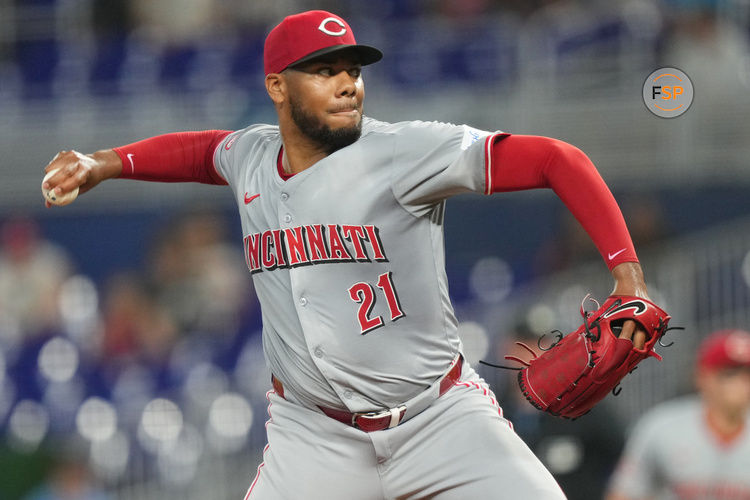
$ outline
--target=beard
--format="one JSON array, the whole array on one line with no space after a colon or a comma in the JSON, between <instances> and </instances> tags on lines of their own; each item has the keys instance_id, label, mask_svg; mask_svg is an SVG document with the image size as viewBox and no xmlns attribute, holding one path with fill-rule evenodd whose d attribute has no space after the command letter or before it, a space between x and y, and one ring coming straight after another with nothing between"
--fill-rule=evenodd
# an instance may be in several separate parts
<instances>
[{"instance_id":1,"label":"beard","mask_svg":"<svg viewBox=\"0 0 750 500\"><path fill-rule=\"evenodd\" d=\"M356 125L349 127L345 127L333 129L324 123L317 117L306 111L297 101L292 99L290 103L291 118L300 131L313 141L323 147L328 155L336 151L354 143L360 138L362 130L362 121L361 114L359 120Z\"/></svg>"}]
</instances>

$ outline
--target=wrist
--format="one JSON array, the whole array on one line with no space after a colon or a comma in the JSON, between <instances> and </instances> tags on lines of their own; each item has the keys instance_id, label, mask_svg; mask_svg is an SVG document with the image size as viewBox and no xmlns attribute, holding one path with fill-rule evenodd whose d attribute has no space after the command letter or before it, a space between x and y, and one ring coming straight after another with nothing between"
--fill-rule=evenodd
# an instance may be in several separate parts
<instances>
[{"instance_id":1,"label":"wrist","mask_svg":"<svg viewBox=\"0 0 750 500\"><path fill-rule=\"evenodd\" d=\"M100 181L120 177L122 170L122 161L120 156L112 149L98 151L89 155L88 156L94 160L95 170L94 174L98 179Z\"/></svg>"},{"instance_id":2,"label":"wrist","mask_svg":"<svg viewBox=\"0 0 750 500\"><path fill-rule=\"evenodd\" d=\"M611 271L615 284L611 295L628 295L640 297L648 299L649 297L642 270L640 264L636 262L626 262L617 265Z\"/></svg>"}]
</instances>

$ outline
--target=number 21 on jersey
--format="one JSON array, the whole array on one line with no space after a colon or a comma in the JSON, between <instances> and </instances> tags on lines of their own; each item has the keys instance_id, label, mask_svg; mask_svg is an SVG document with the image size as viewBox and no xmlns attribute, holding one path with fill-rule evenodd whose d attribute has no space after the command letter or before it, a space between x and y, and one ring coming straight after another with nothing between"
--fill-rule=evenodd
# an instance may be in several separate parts
<instances>
[{"instance_id":1,"label":"number 21 on jersey","mask_svg":"<svg viewBox=\"0 0 750 500\"><path fill-rule=\"evenodd\" d=\"M376 301L380 294L376 294L375 288L369 282L357 282L348 289L349 296L354 302L359 304L357 312L357 318L360 328L360 333L364 335L384 325L384 321L382 316L369 317L371 313ZM405 315L401 308L393 282L391 272L387 272L380 275L376 283L376 286L385 298L389 309L390 317L390 321L395 321Z\"/></svg>"}]
</instances>

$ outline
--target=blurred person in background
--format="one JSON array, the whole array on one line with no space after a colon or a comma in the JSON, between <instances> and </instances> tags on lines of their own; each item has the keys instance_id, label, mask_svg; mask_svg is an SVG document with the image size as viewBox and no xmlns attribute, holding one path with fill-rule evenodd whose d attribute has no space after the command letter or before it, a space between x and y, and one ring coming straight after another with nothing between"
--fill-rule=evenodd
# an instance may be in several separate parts
<instances>
[{"instance_id":1,"label":"blurred person in background","mask_svg":"<svg viewBox=\"0 0 750 500\"><path fill-rule=\"evenodd\" d=\"M118 362L127 363L140 359L159 363L166 359L177 337L177 328L167 311L159 305L148 291L143 279L135 274L122 273L110 278L104 293L101 354L109 367Z\"/></svg>"},{"instance_id":2,"label":"blurred person in background","mask_svg":"<svg viewBox=\"0 0 750 500\"><path fill-rule=\"evenodd\" d=\"M596 248L591 242L586 233L580 226L575 218L565 210L559 214L557 226L549 238L540 245L534 256L532 264L534 276L543 277L568 269L577 265L597 259L599 255Z\"/></svg>"},{"instance_id":3,"label":"blurred person in background","mask_svg":"<svg viewBox=\"0 0 750 500\"><path fill-rule=\"evenodd\" d=\"M437 4L436 9L442 16L449 18L455 22L460 22L471 21L489 14L492 4L491 0L440 0Z\"/></svg>"},{"instance_id":4,"label":"blurred person in background","mask_svg":"<svg viewBox=\"0 0 750 500\"><path fill-rule=\"evenodd\" d=\"M138 35L158 46L170 48L191 46L202 40L211 40L219 34L225 36L237 33L243 36L245 30L264 32L267 26L287 12L298 10L299 0L252 1L242 0L131 0L129 4L129 13L134 19Z\"/></svg>"},{"instance_id":5,"label":"blurred person in background","mask_svg":"<svg viewBox=\"0 0 750 500\"><path fill-rule=\"evenodd\" d=\"M661 57L663 63L680 69L688 74L696 88L707 89L700 98L711 102L722 97L732 100L741 91L746 91L750 85L747 62L750 49L748 34L737 21L743 17L742 2L736 2L738 6L732 7L730 1L720 8L720 0L664 0L662 4L667 24Z\"/></svg>"},{"instance_id":6,"label":"blurred person in background","mask_svg":"<svg viewBox=\"0 0 750 500\"><path fill-rule=\"evenodd\" d=\"M624 431L623 424L609 407L606 400L598 404L585 418L573 420L562 419L541 411L529 404L518 385L516 370L496 370L495 387L502 388L504 416L513 424L513 428L552 473L569 500L593 500L602 498L606 487L607 480L615 466L624 441ZM497 351L500 356L507 354L523 358L529 353L514 342L521 342L531 348L538 355L542 355L542 348L554 341L554 335L540 336L529 328L525 322L521 322L507 335L501 335Z\"/></svg>"},{"instance_id":7,"label":"blurred person in background","mask_svg":"<svg viewBox=\"0 0 750 500\"><path fill-rule=\"evenodd\" d=\"M88 454L82 443L75 439L69 439L57 443L51 465L44 481L37 487L25 496L22 500L112 500L111 496L98 486L88 465Z\"/></svg>"},{"instance_id":8,"label":"blurred person in background","mask_svg":"<svg viewBox=\"0 0 750 500\"><path fill-rule=\"evenodd\" d=\"M134 23L132 10L133 0L91 0L91 28L97 37L101 37L105 38L124 36L132 29Z\"/></svg>"},{"instance_id":9,"label":"blurred person in background","mask_svg":"<svg viewBox=\"0 0 750 500\"><path fill-rule=\"evenodd\" d=\"M533 270L535 276L544 277L599 258L596 248L575 218L567 210L559 214L557 227L549 238L542 244L534 257ZM620 206L634 243L639 248L643 248L668 238L671 232L662 202L657 195L637 192L629 192L620 196Z\"/></svg>"},{"instance_id":10,"label":"blurred person in background","mask_svg":"<svg viewBox=\"0 0 750 500\"><path fill-rule=\"evenodd\" d=\"M146 38L157 43L162 43L167 46L193 42L211 33L216 28L216 15L218 2L214 0L132 0L131 5L131 12L139 29Z\"/></svg>"},{"instance_id":11,"label":"blurred person in background","mask_svg":"<svg viewBox=\"0 0 750 500\"><path fill-rule=\"evenodd\" d=\"M607 500L750 500L750 332L739 330L720 330L709 335L699 347L694 375L697 394L661 404L650 411L635 424L622 457L611 480Z\"/></svg>"},{"instance_id":12,"label":"blurred person in background","mask_svg":"<svg viewBox=\"0 0 750 500\"><path fill-rule=\"evenodd\" d=\"M58 297L61 285L70 276L72 267L70 259L64 250L43 238L36 222L29 218L21 216L10 218L3 223L0 232L0 316L6 322L10 322L18 327L27 336L34 336L57 324L59 317Z\"/></svg>"},{"instance_id":13,"label":"blurred person in background","mask_svg":"<svg viewBox=\"0 0 750 500\"><path fill-rule=\"evenodd\" d=\"M156 301L165 309L181 333L198 332L227 335L235 334L242 314L255 307L255 298L250 277L247 273L237 273L245 263L239 248L227 242L226 220L210 210L198 209L180 214L177 220L160 229L159 236L151 252L148 276L148 286L153 292Z\"/></svg>"},{"instance_id":14,"label":"blurred person in background","mask_svg":"<svg viewBox=\"0 0 750 500\"><path fill-rule=\"evenodd\" d=\"M245 0L225 0L219 3L219 7L222 11L222 16L230 22L242 29L251 26L257 28L259 32L266 33L267 27L290 12L302 10L304 1L298 0L276 0L272 2L249 2ZM346 1L315 1L316 8L330 10L337 10Z\"/></svg>"}]
</instances>

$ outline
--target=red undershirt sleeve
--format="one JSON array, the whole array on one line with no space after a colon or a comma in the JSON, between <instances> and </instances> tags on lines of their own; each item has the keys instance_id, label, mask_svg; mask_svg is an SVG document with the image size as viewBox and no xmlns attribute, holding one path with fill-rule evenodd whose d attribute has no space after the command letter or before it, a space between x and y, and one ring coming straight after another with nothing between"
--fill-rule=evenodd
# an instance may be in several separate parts
<instances>
[{"instance_id":1,"label":"red undershirt sleeve","mask_svg":"<svg viewBox=\"0 0 750 500\"><path fill-rule=\"evenodd\" d=\"M165 182L197 182L206 184L227 185L226 181L218 172L214 164L213 156L216 148L231 131L209 130L208 131L171 133L154 137L123 146L113 148L120 158L123 166L120 178Z\"/></svg>"},{"instance_id":2,"label":"red undershirt sleeve","mask_svg":"<svg viewBox=\"0 0 750 500\"><path fill-rule=\"evenodd\" d=\"M638 261L636 253L622 214L613 196L591 161L581 150L565 142L545 137L517 135L504 135L487 138L493 143L488 144L487 175L490 184L487 188L491 193L542 188L551 188L576 218L594 242L610 270L620 263Z\"/></svg>"}]
</instances>

